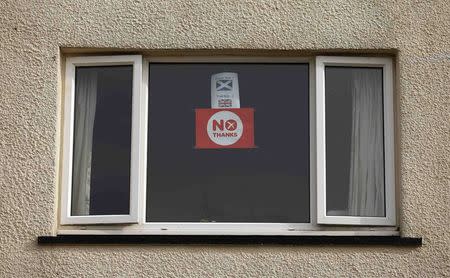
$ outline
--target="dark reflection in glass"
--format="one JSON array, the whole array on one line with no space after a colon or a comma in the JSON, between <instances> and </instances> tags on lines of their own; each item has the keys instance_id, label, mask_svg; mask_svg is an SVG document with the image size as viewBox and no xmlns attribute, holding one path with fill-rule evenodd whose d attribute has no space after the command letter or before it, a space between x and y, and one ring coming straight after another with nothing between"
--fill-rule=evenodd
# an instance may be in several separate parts
<instances>
[{"instance_id":1,"label":"dark reflection in glass","mask_svg":"<svg viewBox=\"0 0 450 278\"><path fill-rule=\"evenodd\" d=\"M302 223L310 221L309 160L309 81L307 64L150 64L148 156L147 212L146 220L153 222L247 222ZM255 108L255 149L220 149L204 150L194 149L195 141L195 108L211 108L210 95L211 75L220 72L233 72L238 73L241 108Z\"/></svg>"}]
</instances>

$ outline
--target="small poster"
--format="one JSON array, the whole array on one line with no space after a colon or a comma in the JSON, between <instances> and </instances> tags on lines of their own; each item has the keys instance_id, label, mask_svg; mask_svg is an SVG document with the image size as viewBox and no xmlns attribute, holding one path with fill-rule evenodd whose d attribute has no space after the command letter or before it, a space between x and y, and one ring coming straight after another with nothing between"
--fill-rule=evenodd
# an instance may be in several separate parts
<instances>
[{"instance_id":1,"label":"small poster","mask_svg":"<svg viewBox=\"0 0 450 278\"><path fill-rule=\"evenodd\" d=\"M239 90L238 75L237 73L227 72L221 72L223 73L218 73L211 76L211 108L240 108Z\"/></svg>"}]
</instances>

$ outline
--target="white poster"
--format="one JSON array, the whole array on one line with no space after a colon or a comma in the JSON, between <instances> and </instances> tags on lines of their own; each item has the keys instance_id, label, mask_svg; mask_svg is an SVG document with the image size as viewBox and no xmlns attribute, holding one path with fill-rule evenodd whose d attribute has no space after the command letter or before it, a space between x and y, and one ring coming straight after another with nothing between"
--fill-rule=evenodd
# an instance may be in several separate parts
<instances>
[{"instance_id":1,"label":"white poster","mask_svg":"<svg viewBox=\"0 0 450 278\"><path fill-rule=\"evenodd\" d=\"M221 72L223 73L218 73L211 76L211 108L240 108L239 90L238 77L238 73L226 72Z\"/></svg>"}]
</instances>

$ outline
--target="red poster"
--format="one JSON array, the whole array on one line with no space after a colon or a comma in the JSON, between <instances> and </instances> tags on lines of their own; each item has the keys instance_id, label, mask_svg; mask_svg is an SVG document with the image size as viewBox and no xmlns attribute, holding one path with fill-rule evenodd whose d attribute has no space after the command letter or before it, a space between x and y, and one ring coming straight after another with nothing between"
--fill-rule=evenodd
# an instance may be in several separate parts
<instances>
[{"instance_id":1,"label":"red poster","mask_svg":"<svg viewBox=\"0 0 450 278\"><path fill-rule=\"evenodd\" d=\"M196 148L201 149L213 149L236 148L255 148L254 141L254 108L234 108L229 109L195 109L196 127Z\"/></svg>"}]
</instances>

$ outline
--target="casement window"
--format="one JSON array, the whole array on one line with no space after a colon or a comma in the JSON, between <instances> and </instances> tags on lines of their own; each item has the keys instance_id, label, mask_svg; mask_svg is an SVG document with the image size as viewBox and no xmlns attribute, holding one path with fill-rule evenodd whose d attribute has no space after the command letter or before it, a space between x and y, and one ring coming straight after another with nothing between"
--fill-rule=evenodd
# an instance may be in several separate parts
<instances>
[{"instance_id":1,"label":"casement window","mask_svg":"<svg viewBox=\"0 0 450 278\"><path fill-rule=\"evenodd\" d=\"M227 58L223 57L165 58L130 55L126 56L93 56L66 58L63 118L64 122L61 209L59 233L182 234L234 234L273 235L318 234L339 229L353 233L375 232L389 234L395 233L395 211L393 103L393 74L391 58L336 57L326 56L306 58Z\"/></svg>"},{"instance_id":2,"label":"casement window","mask_svg":"<svg viewBox=\"0 0 450 278\"><path fill-rule=\"evenodd\" d=\"M61 224L138 223L138 193L141 174L142 148L143 139L140 126L141 118L142 56L106 56L104 57L85 57L67 58L66 63L64 121L63 175L61 211Z\"/></svg>"},{"instance_id":3,"label":"casement window","mask_svg":"<svg viewBox=\"0 0 450 278\"><path fill-rule=\"evenodd\" d=\"M395 193L393 133L393 75L391 58L328 57L324 56L316 59L317 93L317 154L318 224L380 225L395 225Z\"/></svg>"}]
</instances>

